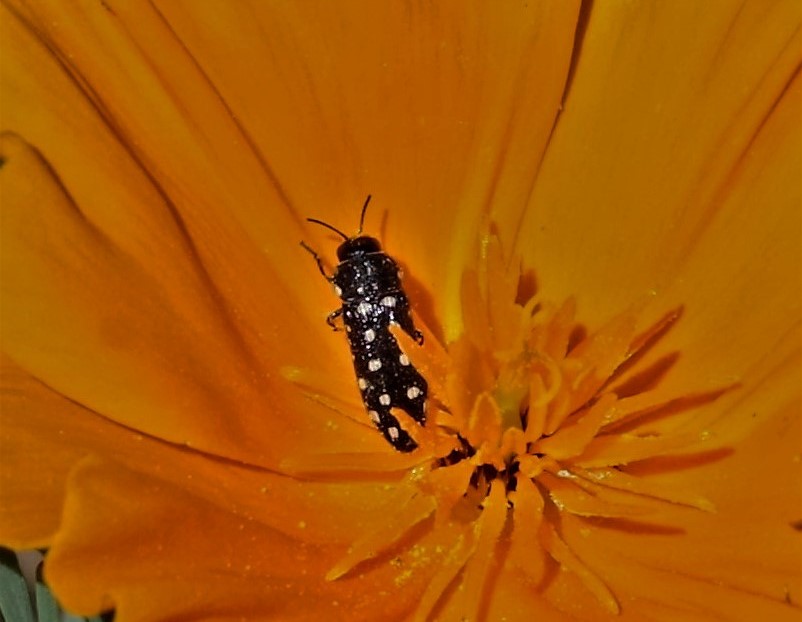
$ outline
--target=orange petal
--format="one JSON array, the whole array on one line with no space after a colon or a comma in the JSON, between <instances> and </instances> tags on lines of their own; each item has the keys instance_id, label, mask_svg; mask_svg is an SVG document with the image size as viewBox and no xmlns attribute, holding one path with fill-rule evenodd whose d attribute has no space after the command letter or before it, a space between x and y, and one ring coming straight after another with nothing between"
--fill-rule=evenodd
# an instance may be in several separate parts
<instances>
[{"instance_id":1,"label":"orange petal","mask_svg":"<svg viewBox=\"0 0 802 622\"><path fill-rule=\"evenodd\" d=\"M302 431L324 430L317 443L325 445L331 437L325 432L327 413L299 402L283 403L275 395L288 388L278 372L283 365L313 365L330 379L329 390L347 390L358 399L342 337L332 336L322 321L333 301L322 278L321 287L297 287L316 273L313 262L297 243L301 236L296 217L283 208L269 175L253 150L243 147L242 132L212 87L152 6L105 8L101 5L82 7L54 3L25 7L3 5L2 35L10 60L2 65L4 127L12 128L43 153L74 208L57 221L76 219L56 241L94 247L83 263L54 256L52 265L27 264L23 256L15 256L15 272L31 278L39 267L41 279L62 280L62 263L78 283L64 283L72 298L90 299L102 338L121 350L136 342L143 357L161 358L167 369L157 374L160 384L177 384L179 375L205 374L206 403L230 424L233 419L248 429L222 448L235 430L193 430L192 422L184 420L166 437L255 462L276 462L266 449L272 442L289 449L304 442ZM41 310L41 326L60 331L68 316L49 321L47 308L55 308L34 288L34 300L16 301ZM65 389L57 371L31 368L51 384ZM34 251L35 240L20 240L3 255ZM92 339L68 347L64 355L84 356L81 350L98 344ZM57 218L38 207L27 214L36 231L38 218ZM261 434L284 417L288 430ZM188 414L197 408L192 399L178 392ZM359 433L349 430L347 443L359 446ZM58 337L39 331L40 339L66 340L70 333ZM229 399L238 405L242 416L232 417ZM276 397L268 409L263 397L270 392ZM156 360L144 360L147 365L156 373ZM162 427L178 423L163 416ZM143 424L150 433L168 433ZM63 362L47 358L39 366ZM54 244L53 253L69 252ZM162 346L173 343L178 354ZM103 254L117 256L108 263ZM201 351L203 363L193 357Z\"/></svg>"},{"instance_id":2,"label":"orange petal","mask_svg":"<svg viewBox=\"0 0 802 622\"><path fill-rule=\"evenodd\" d=\"M619 400L611 410L610 416L605 422L605 432L635 432L644 435L667 433L684 425L699 425L699 410L703 407L713 404L724 395L739 388L737 384L705 392L691 393L660 403L655 403L655 397L650 391Z\"/></svg>"},{"instance_id":3,"label":"orange petal","mask_svg":"<svg viewBox=\"0 0 802 622\"><path fill-rule=\"evenodd\" d=\"M574 415L574 419L559 429L551 436L542 438L534 444L533 453L545 453L552 458L558 460L568 459L584 453L586 447L605 423L616 400L616 396L612 394L606 394L587 410Z\"/></svg>"},{"instance_id":4,"label":"orange petal","mask_svg":"<svg viewBox=\"0 0 802 622\"><path fill-rule=\"evenodd\" d=\"M547 391L542 377L538 374L533 374L531 380L529 394L530 400L527 412L527 418L525 434L527 442L534 442L541 438L544 431L548 408L547 407L547 402L544 397L553 397L554 393L550 389ZM553 382L559 383L559 380L552 379Z\"/></svg>"},{"instance_id":5,"label":"orange petal","mask_svg":"<svg viewBox=\"0 0 802 622\"><path fill-rule=\"evenodd\" d=\"M283 257L294 240L285 235L293 216L315 209L314 215L344 228L356 220L356 205L371 190L389 215L385 244L393 255L403 245L411 274L430 276L430 288L447 294L437 300L437 314L449 328L459 325L456 268L463 266L480 219L495 205L512 205L504 219L515 226L559 108L572 48L579 3L513 5L468 11L457 1L437 9L388 4L366 11L362 2L345 2L336 7L255 4L236 7L183 4L73 8L57 3L25 7L36 27L80 71L120 133L149 162L166 163L160 181L172 193L190 192L204 211L218 215L229 209L239 216L223 230L246 224L272 257ZM263 209L279 202L294 209ZM300 268L286 266L287 278ZM247 54L248 63L231 63Z\"/></svg>"},{"instance_id":6,"label":"orange petal","mask_svg":"<svg viewBox=\"0 0 802 622\"><path fill-rule=\"evenodd\" d=\"M611 488L670 502L685 505L709 512L715 511L713 504L707 499L692 490L684 490L669 486L652 483L646 478L633 476L614 468L599 468L586 470L576 466L571 466L571 473L578 476L596 488L600 486Z\"/></svg>"},{"instance_id":7,"label":"orange petal","mask_svg":"<svg viewBox=\"0 0 802 622\"><path fill-rule=\"evenodd\" d=\"M266 340L293 325L292 334L302 334L301 327L313 326L320 336L325 333L325 281L303 293L317 304L293 305L299 280L311 281L315 265L298 244L301 232L298 217L285 207L287 201L269 167L196 62L153 5L121 5L108 10L102 5L65 5L56 1L34 4L15 2L3 22L8 62L3 65L4 94L4 124L42 152L89 221L158 277L164 271L185 272L191 267L186 283L177 277L170 286L178 292L196 287L199 280L208 290L192 302L223 312L256 359L272 360L278 352L287 355L305 343L281 339L267 349Z\"/></svg>"},{"instance_id":8,"label":"orange petal","mask_svg":"<svg viewBox=\"0 0 802 622\"><path fill-rule=\"evenodd\" d=\"M575 573L585 587L598 599L599 603L607 613L617 614L620 610L620 605L607 585L584 563L572 552L570 548L559 536L550 523L545 522L541 530L541 543L553 558L563 567Z\"/></svg>"},{"instance_id":9,"label":"orange petal","mask_svg":"<svg viewBox=\"0 0 802 622\"><path fill-rule=\"evenodd\" d=\"M438 468L428 473L425 480L422 484L425 491L437 499L437 512L434 519L440 523L448 519L452 509L463 497L469 484L474 467L469 461L463 460L453 465Z\"/></svg>"},{"instance_id":10,"label":"orange petal","mask_svg":"<svg viewBox=\"0 0 802 622\"><path fill-rule=\"evenodd\" d=\"M207 503L238 516L249 516L289 536L312 542L342 543L353 541L384 512L396 489L397 475L387 475L384 481L362 482L350 481L300 482L266 471L229 462L160 441L114 423L106 418L64 398L12 365L4 365L2 377L3 407L0 411L0 449L14 467L2 470L3 482L0 491L0 539L17 547L48 546L59 527L67 476L74 465L87 456L108 457L147 477L155 478L181 488ZM283 501L277 505L267 502L273 497ZM35 463L36 469L16 467ZM157 504L159 499L151 498L150 503Z\"/></svg>"},{"instance_id":11,"label":"orange petal","mask_svg":"<svg viewBox=\"0 0 802 622\"><path fill-rule=\"evenodd\" d=\"M576 309L576 299L573 297L568 297L560 307L553 312L553 317L550 317L548 323L549 330L544 335L547 340L543 345L543 350L552 358L556 360L561 360L566 356L569 342L572 333L576 327L575 321Z\"/></svg>"},{"instance_id":12,"label":"orange petal","mask_svg":"<svg viewBox=\"0 0 802 622\"><path fill-rule=\"evenodd\" d=\"M513 506L513 523L509 555L509 562L522 572L526 574L529 582L536 586L542 581L546 568L543 550L538 539L538 535L543 517L544 500L540 492L529 477L518 477L516 490L510 495Z\"/></svg>"},{"instance_id":13,"label":"orange petal","mask_svg":"<svg viewBox=\"0 0 802 622\"><path fill-rule=\"evenodd\" d=\"M466 439L475 447L480 447L486 443L491 448L496 449L501 437L501 414L495 401L488 393L483 393L476 401L472 410L465 433Z\"/></svg>"},{"instance_id":14,"label":"orange petal","mask_svg":"<svg viewBox=\"0 0 802 622\"><path fill-rule=\"evenodd\" d=\"M769 598L753 583L756 578L762 583L769 575L758 558L748 570L738 559L737 578L733 581L734 572L725 577L720 568L715 578L699 571L696 566L697 558L690 558L684 553L685 562L679 567L668 566L658 561L641 562L636 548L649 550L651 557L672 556L672 549L677 550L677 534L661 536L657 529L649 537L649 546L633 546L630 535L630 545L623 547L603 546L607 536L601 531L570 519L566 521L566 540L570 541L570 546L588 562L604 569L604 580L622 600L622 619L636 620L651 619L705 621L713 619L749 620L761 619L791 622L799 618L799 610L788 587L783 593L782 583L778 585L778 598ZM729 554L730 563L735 562L739 556L730 548ZM704 550L704 539L693 542ZM717 565L729 563L718 558ZM687 554L686 545L680 547ZM669 542L654 541L659 538Z\"/></svg>"},{"instance_id":15,"label":"orange petal","mask_svg":"<svg viewBox=\"0 0 802 622\"><path fill-rule=\"evenodd\" d=\"M394 618L414 605L413 595L422 587L419 581L409 581L390 592L379 587L392 582L397 570L388 564L347 581L325 582L322 577L343 548L315 545L302 538L289 538L248 515L239 515L193 495L184 488L141 475L113 463L89 459L71 477L62 528L47 559L46 576L62 603L72 611L88 614L114 606L116 619L124 621L188 617L200 611L222 617L256 619L279 616L286 620L339 619L369 620L379 610Z\"/></svg>"},{"instance_id":16,"label":"orange petal","mask_svg":"<svg viewBox=\"0 0 802 622\"><path fill-rule=\"evenodd\" d=\"M408 531L416 525L430 516L437 506L437 502L434 497L422 494L412 485L411 487L400 487L398 495L392 504L392 513L373 530L363 536L350 546L345 556L338 560L336 564L326 573L326 580L331 581L338 579L351 570L354 566L383 552L399 542Z\"/></svg>"},{"instance_id":17,"label":"orange petal","mask_svg":"<svg viewBox=\"0 0 802 622\"><path fill-rule=\"evenodd\" d=\"M482 291L482 285L478 271L471 269L467 269L463 271L460 293L461 299L462 321L464 328L464 334L470 338L474 345L480 352L487 353L492 351L491 331L492 329L487 300Z\"/></svg>"},{"instance_id":18,"label":"orange petal","mask_svg":"<svg viewBox=\"0 0 802 622\"><path fill-rule=\"evenodd\" d=\"M629 434L613 434L597 437L591 441L580 456L573 461L577 464L586 467L615 466L646 459L671 452L688 452L692 447L700 451L699 443L702 439L697 435L692 434L665 436L641 437Z\"/></svg>"},{"instance_id":19,"label":"orange petal","mask_svg":"<svg viewBox=\"0 0 802 622\"><path fill-rule=\"evenodd\" d=\"M446 381L448 404L449 408L459 427L467 427L469 418L474 408L478 396L484 391L491 391L495 383L495 378L488 361L473 345L467 338L462 338L449 346L449 354L451 358L450 372Z\"/></svg>"},{"instance_id":20,"label":"orange petal","mask_svg":"<svg viewBox=\"0 0 802 622\"><path fill-rule=\"evenodd\" d=\"M649 513L651 509L644 502L638 503L638 498L632 497L627 502L622 499L609 498L613 495L598 494L593 495L563 478L556 477L545 472L537 479L548 491L551 499L558 509L578 516L621 517L642 516Z\"/></svg>"},{"instance_id":21,"label":"orange petal","mask_svg":"<svg viewBox=\"0 0 802 622\"><path fill-rule=\"evenodd\" d=\"M90 223L37 152L18 139L8 136L2 139L3 166L3 221L2 338L5 351L27 370L67 397L134 429L174 442L257 464L276 464L277 457L303 441L298 433L308 425L326 428L322 416L298 417L299 401L288 398L286 382L262 374L223 312L215 304L199 275L188 262L190 255L174 254L157 277Z\"/></svg>"},{"instance_id":22,"label":"orange petal","mask_svg":"<svg viewBox=\"0 0 802 622\"><path fill-rule=\"evenodd\" d=\"M476 539L470 528L464 528L459 530L457 526L452 524L448 528L456 537L438 567L421 596L412 618L416 622L424 622L428 620L452 582L465 565L476 548Z\"/></svg>"},{"instance_id":23,"label":"orange petal","mask_svg":"<svg viewBox=\"0 0 802 622\"><path fill-rule=\"evenodd\" d=\"M490 491L484 502L482 514L475 523L474 529L477 537L476 546L464 569L460 583L442 614L447 619L477 620L481 614L483 601L489 599L496 580L500 564L497 555L499 540L507 519L507 502L503 483L496 479L491 485Z\"/></svg>"},{"instance_id":24,"label":"orange petal","mask_svg":"<svg viewBox=\"0 0 802 622\"><path fill-rule=\"evenodd\" d=\"M627 359L637 316L636 311L632 310L618 315L581 342L567 356L565 362L568 366L576 365L579 371L570 386L570 394L566 414L572 412L590 400L608 380L612 373ZM558 417L551 422L548 429L551 434L563 420Z\"/></svg>"},{"instance_id":25,"label":"orange petal","mask_svg":"<svg viewBox=\"0 0 802 622\"><path fill-rule=\"evenodd\" d=\"M72 422L88 417L85 409L77 403L65 399L24 373L4 358L0 374L0 392L3 402L0 412L0 451L4 466L0 471L0 542L15 548L40 548L48 545L59 524L65 492L64 488L70 468L87 454L76 441L72 426L56 426L57 422ZM112 431L114 426L96 417L97 424ZM35 425L43 418L41 413L46 413L44 425ZM133 435L120 428L118 433Z\"/></svg>"},{"instance_id":26,"label":"orange petal","mask_svg":"<svg viewBox=\"0 0 802 622\"><path fill-rule=\"evenodd\" d=\"M506 260L502 252L501 244L497 236L491 235L488 240L483 260L485 275L485 297L488 307L488 318L492 337L493 349L498 353L520 348L520 337L522 308L514 303L518 289L519 271L515 257ZM524 325L528 327L528 317Z\"/></svg>"},{"instance_id":27,"label":"orange petal","mask_svg":"<svg viewBox=\"0 0 802 622\"><path fill-rule=\"evenodd\" d=\"M720 319L745 299L714 302L721 291L709 283L747 282L741 268L754 259L749 273L771 274L771 266L790 277L790 266L778 257L766 257L759 243L770 230L783 241L797 237L797 229L778 230L767 213L790 208L789 180L761 195L760 209L735 209L714 198L750 145L798 69L800 13L794 1L768 5L758 2L723 2L704 11L697 5L650 7L618 3L592 6L563 110L547 149L519 235L517 248L530 266L537 266L541 296L557 301L581 291L583 315L591 321L611 316L630 303L634 294L677 285L669 300L683 302L688 310L711 301L704 314ZM728 229L752 234L735 240L714 232L728 220ZM689 256L689 249L709 245L709 256L704 262ZM692 23L695 37L676 36ZM698 274L693 283L681 283L680 278ZM788 132L787 142L797 144L797 134ZM708 228L716 218L722 224Z\"/></svg>"},{"instance_id":28,"label":"orange petal","mask_svg":"<svg viewBox=\"0 0 802 622\"><path fill-rule=\"evenodd\" d=\"M677 458L647 461L626 468L646 486L684 491L709 498L716 508L715 514L667 503L644 524L621 525L564 519L565 539L589 564L604 565L604 578L625 605L642 618L656 611L682 619L763 619L792 620L799 617L801 543L798 530L799 511L802 501L799 401L790 402L776 412L763 412L758 394L742 407L758 413L750 435L741 441L734 452L685 461Z\"/></svg>"},{"instance_id":29,"label":"orange petal","mask_svg":"<svg viewBox=\"0 0 802 622\"><path fill-rule=\"evenodd\" d=\"M525 577L517 567L504 565L501 569L487 607L487 620L504 620L508 622L530 622L535 619L541 622L576 622L577 616L561 612L559 608L547 600L538 587L526 582ZM573 585L574 592L581 590L581 586Z\"/></svg>"}]
</instances>

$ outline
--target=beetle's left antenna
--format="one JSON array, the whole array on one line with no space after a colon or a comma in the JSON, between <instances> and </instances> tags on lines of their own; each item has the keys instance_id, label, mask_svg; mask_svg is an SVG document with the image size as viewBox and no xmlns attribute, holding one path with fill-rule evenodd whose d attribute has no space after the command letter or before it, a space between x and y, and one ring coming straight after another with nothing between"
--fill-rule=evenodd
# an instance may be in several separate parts
<instances>
[{"instance_id":1,"label":"beetle's left antenna","mask_svg":"<svg viewBox=\"0 0 802 622\"><path fill-rule=\"evenodd\" d=\"M333 226L327 223L320 220L311 218L307 218L306 220L313 223L318 224L327 228L333 231L339 235L345 240L348 241L349 237L341 231Z\"/></svg>"},{"instance_id":2,"label":"beetle's left antenna","mask_svg":"<svg viewBox=\"0 0 802 622\"><path fill-rule=\"evenodd\" d=\"M359 227L357 235L361 235L363 230L364 219L368 205L371 199L370 193L367 197L362 209L360 218Z\"/></svg>"}]
</instances>

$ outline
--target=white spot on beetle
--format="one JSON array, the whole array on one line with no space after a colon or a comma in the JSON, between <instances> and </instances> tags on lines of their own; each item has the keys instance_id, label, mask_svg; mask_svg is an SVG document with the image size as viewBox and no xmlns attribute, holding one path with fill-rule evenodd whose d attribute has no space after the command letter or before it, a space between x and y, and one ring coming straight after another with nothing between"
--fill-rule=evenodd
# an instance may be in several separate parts
<instances>
[{"instance_id":1,"label":"white spot on beetle","mask_svg":"<svg viewBox=\"0 0 802 622\"><path fill-rule=\"evenodd\" d=\"M368 363L368 369L373 372L378 371L382 366L382 362L378 359L371 359Z\"/></svg>"},{"instance_id":2,"label":"white spot on beetle","mask_svg":"<svg viewBox=\"0 0 802 622\"><path fill-rule=\"evenodd\" d=\"M379 415L375 410L372 410L368 411L369 418L375 423L379 423L380 419Z\"/></svg>"},{"instance_id":3,"label":"white spot on beetle","mask_svg":"<svg viewBox=\"0 0 802 622\"><path fill-rule=\"evenodd\" d=\"M380 394L379 401L380 403L385 406L390 405L391 401L390 395L385 393L381 395Z\"/></svg>"},{"instance_id":4,"label":"white spot on beetle","mask_svg":"<svg viewBox=\"0 0 802 622\"><path fill-rule=\"evenodd\" d=\"M374 330L373 329L369 329L365 331L364 336L366 342L368 343L373 342L376 336L376 334Z\"/></svg>"},{"instance_id":5,"label":"white spot on beetle","mask_svg":"<svg viewBox=\"0 0 802 622\"><path fill-rule=\"evenodd\" d=\"M371 310L371 305L368 303L363 301L358 305L357 310L360 314L365 315L367 315Z\"/></svg>"},{"instance_id":6,"label":"white spot on beetle","mask_svg":"<svg viewBox=\"0 0 802 622\"><path fill-rule=\"evenodd\" d=\"M363 378L359 377L357 380L359 388L362 390L364 390L368 388L368 382Z\"/></svg>"},{"instance_id":7,"label":"white spot on beetle","mask_svg":"<svg viewBox=\"0 0 802 622\"><path fill-rule=\"evenodd\" d=\"M335 284L333 287L334 287L334 291L337 296L341 296L342 294L342 290L339 286Z\"/></svg>"},{"instance_id":8,"label":"white spot on beetle","mask_svg":"<svg viewBox=\"0 0 802 622\"><path fill-rule=\"evenodd\" d=\"M410 399L414 399L418 397L421 393L420 389L416 386L412 386L407 389L407 397Z\"/></svg>"},{"instance_id":9,"label":"white spot on beetle","mask_svg":"<svg viewBox=\"0 0 802 622\"><path fill-rule=\"evenodd\" d=\"M389 427L387 431L392 440L397 440L399 436L399 430L395 427Z\"/></svg>"},{"instance_id":10,"label":"white spot on beetle","mask_svg":"<svg viewBox=\"0 0 802 622\"><path fill-rule=\"evenodd\" d=\"M400 363L404 366L408 366L410 363L410 361L406 354L402 353L399 358Z\"/></svg>"},{"instance_id":11,"label":"white spot on beetle","mask_svg":"<svg viewBox=\"0 0 802 622\"><path fill-rule=\"evenodd\" d=\"M385 296L380 302L380 304L386 307L395 307L396 303L396 298L393 296Z\"/></svg>"}]
</instances>

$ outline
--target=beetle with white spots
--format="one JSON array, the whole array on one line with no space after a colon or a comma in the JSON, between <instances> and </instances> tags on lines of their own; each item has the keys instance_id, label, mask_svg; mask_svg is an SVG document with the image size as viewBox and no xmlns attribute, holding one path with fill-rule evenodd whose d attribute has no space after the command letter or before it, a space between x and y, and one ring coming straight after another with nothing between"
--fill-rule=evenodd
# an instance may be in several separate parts
<instances>
[{"instance_id":1,"label":"beetle with white spots","mask_svg":"<svg viewBox=\"0 0 802 622\"><path fill-rule=\"evenodd\" d=\"M340 330L334 321L340 316L346 329L359 389L370 419L393 447L402 452L412 452L418 445L392 413L393 408L404 411L420 425L425 425L428 383L412 364L408 356L404 353L390 330L390 325L397 325L420 345L424 336L415 328L410 312L409 302L401 284L401 272L396 262L383 251L379 242L374 238L362 235L362 226L370 195L362 208L359 231L356 236L349 237L329 224L315 219L306 219L330 229L345 239L337 249L338 264L333 275L327 274L320 256L302 241L303 247L313 255L323 276L333 284L335 293L340 297L343 305L328 316L327 323L336 330Z\"/></svg>"}]
</instances>

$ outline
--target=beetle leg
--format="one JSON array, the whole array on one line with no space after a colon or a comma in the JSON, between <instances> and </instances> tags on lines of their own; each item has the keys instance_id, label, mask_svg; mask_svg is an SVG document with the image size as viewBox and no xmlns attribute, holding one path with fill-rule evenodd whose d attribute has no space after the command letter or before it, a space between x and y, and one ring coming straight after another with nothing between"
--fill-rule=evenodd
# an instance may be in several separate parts
<instances>
[{"instance_id":1,"label":"beetle leg","mask_svg":"<svg viewBox=\"0 0 802 622\"><path fill-rule=\"evenodd\" d=\"M328 275L325 270L323 263L318 253L305 243L306 242L301 241L300 243L302 247L310 253L314 258L317 264L319 270L326 280L330 282L333 281L333 276Z\"/></svg>"},{"instance_id":2,"label":"beetle leg","mask_svg":"<svg viewBox=\"0 0 802 622\"><path fill-rule=\"evenodd\" d=\"M401 297L398 301L395 316L396 320L401 327L411 338L415 340L418 345L422 345L424 340L423 334L415 328L410 312L408 302L405 297Z\"/></svg>"},{"instance_id":3,"label":"beetle leg","mask_svg":"<svg viewBox=\"0 0 802 622\"><path fill-rule=\"evenodd\" d=\"M326 323L335 331L340 331L341 329L333 322L337 317L341 316L343 312L342 307L332 312L328 315L326 319Z\"/></svg>"}]
</instances>

